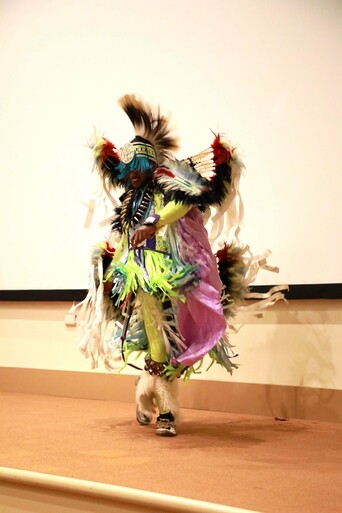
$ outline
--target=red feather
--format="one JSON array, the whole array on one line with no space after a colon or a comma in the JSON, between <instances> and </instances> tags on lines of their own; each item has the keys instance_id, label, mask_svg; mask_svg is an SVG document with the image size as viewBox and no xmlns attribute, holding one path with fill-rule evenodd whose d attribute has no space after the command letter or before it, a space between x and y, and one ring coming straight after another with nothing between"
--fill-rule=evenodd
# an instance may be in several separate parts
<instances>
[{"instance_id":1,"label":"red feather","mask_svg":"<svg viewBox=\"0 0 342 513\"><path fill-rule=\"evenodd\" d=\"M220 139L220 135L218 134L215 138L215 139L211 146L212 147L214 156L213 159L216 165L220 165L220 164L229 162L230 158L231 158L231 154L221 143Z\"/></svg>"},{"instance_id":2,"label":"red feather","mask_svg":"<svg viewBox=\"0 0 342 513\"><path fill-rule=\"evenodd\" d=\"M103 138L106 144L103 147L101 153L101 158L104 160L108 159L110 157L114 157L114 158L119 160L119 156L113 143L107 139L105 138Z\"/></svg>"},{"instance_id":3,"label":"red feather","mask_svg":"<svg viewBox=\"0 0 342 513\"><path fill-rule=\"evenodd\" d=\"M106 250L105 248L104 253L108 256L113 256L115 252L115 248L111 247L109 243L107 242L109 241L105 241L106 246Z\"/></svg>"},{"instance_id":4,"label":"red feather","mask_svg":"<svg viewBox=\"0 0 342 513\"><path fill-rule=\"evenodd\" d=\"M165 168L158 168L155 172L156 177L158 178L159 175L166 175L172 178L176 177L175 176L171 171Z\"/></svg>"}]
</instances>

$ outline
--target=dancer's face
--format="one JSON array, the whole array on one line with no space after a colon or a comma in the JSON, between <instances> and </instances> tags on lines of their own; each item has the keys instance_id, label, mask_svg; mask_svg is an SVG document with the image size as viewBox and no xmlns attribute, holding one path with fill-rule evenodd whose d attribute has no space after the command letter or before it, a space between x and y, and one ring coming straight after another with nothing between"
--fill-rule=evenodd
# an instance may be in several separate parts
<instances>
[{"instance_id":1,"label":"dancer's face","mask_svg":"<svg viewBox=\"0 0 342 513\"><path fill-rule=\"evenodd\" d=\"M128 179L130 183L134 189L138 189L144 186L147 182L151 180L151 173L149 172L144 172L136 170L129 173L128 174Z\"/></svg>"}]
</instances>

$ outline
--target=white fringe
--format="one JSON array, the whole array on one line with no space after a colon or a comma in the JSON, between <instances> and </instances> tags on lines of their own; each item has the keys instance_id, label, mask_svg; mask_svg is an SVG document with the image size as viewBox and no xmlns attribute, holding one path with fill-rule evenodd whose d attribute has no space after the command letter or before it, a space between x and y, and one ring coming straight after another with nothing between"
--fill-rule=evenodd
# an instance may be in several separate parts
<instances>
[{"instance_id":1,"label":"white fringe","mask_svg":"<svg viewBox=\"0 0 342 513\"><path fill-rule=\"evenodd\" d=\"M150 375L148 371L143 371L137 382L136 391L136 402L139 410L150 419L156 411L157 402L159 403L163 411L167 412L170 411L176 419L179 415L179 410L177 396L177 380L170 382L156 375Z\"/></svg>"}]
</instances>

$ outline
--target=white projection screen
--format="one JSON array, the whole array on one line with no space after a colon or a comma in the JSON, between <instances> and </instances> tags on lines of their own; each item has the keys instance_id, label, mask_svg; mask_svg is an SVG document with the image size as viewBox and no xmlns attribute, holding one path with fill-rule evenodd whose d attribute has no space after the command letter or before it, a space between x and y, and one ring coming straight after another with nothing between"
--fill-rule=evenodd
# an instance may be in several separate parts
<instances>
[{"instance_id":1,"label":"white projection screen","mask_svg":"<svg viewBox=\"0 0 342 513\"><path fill-rule=\"evenodd\" d=\"M342 2L338 0L149 0L0 0L1 90L0 106L1 174L1 249L0 290L66 290L87 289L90 247L98 235L97 217L91 230L86 230L87 203L97 191L88 144L95 126L119 147L134 137L132 126L117 104L118 97L133 92L161 105L163 111L172 113L172 121L182 144L177 156L183 158L208 147L212 141L212 131L226 133L242 154L246 169L241 184L245 213L240 239L258 254L269 248L272 252L269 263L280 267L279 274L260 272L256 284L341 284L342 229L341 174L341 52Z\"/></svg>"}]
</instances>

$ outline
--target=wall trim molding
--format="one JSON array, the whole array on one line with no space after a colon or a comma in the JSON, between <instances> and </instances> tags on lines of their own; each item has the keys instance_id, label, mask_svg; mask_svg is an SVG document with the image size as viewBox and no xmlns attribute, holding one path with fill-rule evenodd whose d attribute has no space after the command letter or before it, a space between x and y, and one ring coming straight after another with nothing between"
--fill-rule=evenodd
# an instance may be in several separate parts
<instances>
[{"instance_id":1,"label":"wall trim molding","mask_svg":"<svg viewBox=\"0 0 342 513\"><path fill-rule=\"evenodd\" d=\"M82 301L85 297L87 293L87 289L65 289L55 290L49 289L41 290L35 289L33 290L0 290L0 301ZM299 284L289 285L289 290L285 292L286 299L291 300L314 299L342 299L342 283L324 283L320 284ZM263 293L268 291L273 285L255 285L250 288L252 292L258 292Z\"/></svg>"},{"instance_id":2,"label":"wall trim molding","mask_svg":"<svg viewBox=\"0 0 342 513\"><path fill-rule=\"evenodd\" d=\"M179 391L180 407L185 408L255 415L313 420L329 422L342 422L342 390L263 384L200 380L194 379L189 382L179 381ZM135 375L115 374L92 372L80 372L24 368L0 367L0 390L4 392L58 396L86 399L116 401L134 403Z\"/></svg>"}]
</instances>

